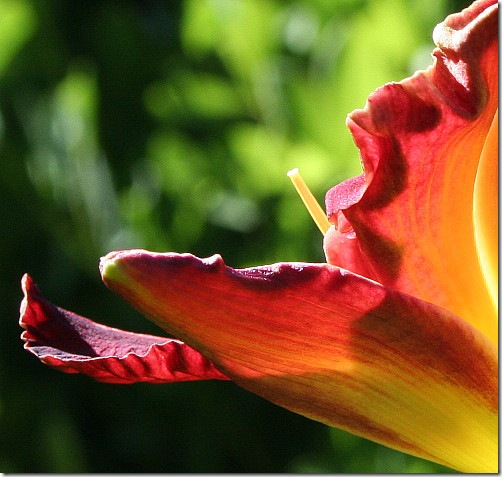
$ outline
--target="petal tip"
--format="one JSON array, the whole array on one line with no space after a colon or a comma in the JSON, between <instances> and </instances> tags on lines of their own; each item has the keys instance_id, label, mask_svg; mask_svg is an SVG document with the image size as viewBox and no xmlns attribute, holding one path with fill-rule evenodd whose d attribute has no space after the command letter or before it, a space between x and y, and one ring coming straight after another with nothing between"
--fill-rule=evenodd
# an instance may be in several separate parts
<instances>
[{"instance_id":1,"label":"petal tip","mask_svg":"<svg viewBox=\"0 0 502 477\"><path fill-rule=\"evenodd\" d=\"M23 298L21 302L20 309L20 313L19 324L23 329L27 329L29 324L30 318L33 318L33 314L29 313L30 303L30 297L31 297L37 294L38 290L31 276L26 272L21 279L21 288L23 292Z\"/></svg>"}]
</instances>

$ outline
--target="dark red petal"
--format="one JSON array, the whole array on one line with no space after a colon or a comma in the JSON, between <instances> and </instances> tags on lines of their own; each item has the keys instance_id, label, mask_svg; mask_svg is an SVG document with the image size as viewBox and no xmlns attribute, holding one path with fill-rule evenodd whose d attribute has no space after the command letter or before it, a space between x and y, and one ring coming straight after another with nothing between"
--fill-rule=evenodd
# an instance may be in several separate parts
<instances>
[{"instance_id":1,"label":"dark red petal","mask_svg":"<svg viewBox=\"0 0 502 477\"><path fill-rule=\"evenodd\" d=\"M25 330L22 334L26 349L45 363L67 373L83 373L103 382L128 384L137 382L164 383L209 379L229 379L215 368L212 362L181 341L167 338L129 332L101 325L78 315L55 306L45 299L29 275L24 275L22 285L25 296L21 305L20 324Z\"/></svg>"}]
</instances>

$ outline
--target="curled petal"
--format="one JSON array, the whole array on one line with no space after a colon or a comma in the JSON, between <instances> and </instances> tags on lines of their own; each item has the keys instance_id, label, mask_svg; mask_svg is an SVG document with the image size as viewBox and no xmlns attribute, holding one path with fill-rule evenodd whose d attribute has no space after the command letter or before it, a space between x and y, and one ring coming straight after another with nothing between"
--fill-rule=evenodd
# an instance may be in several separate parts
<instances>
[{"instance_id":1,"label":"curled petal","mask_svg":"<svg viewBox=\"0 0 502 477\"><path fill-rule=\"evenodd\" d=\"M84 373L101 382L129 384L137 382L162 383L208 379L227 379L209 360L187 345L177 340L142 334L127 332L95 323L88 319L54 306L43 297L29 275L24 275L22 283L25 296L21 305L20 325L25 329L21 337L25 342L25 348L45 363L67 373Z\"/></svg>"},{"instance_id":2,"label":"curled petal","mask_svg":"<svg viewBox=\"0 0 502 477\"><path fill-rule=\"evenodd\" d=\"M182 339L206 356L239 385L275 403L309 417L371 439L397 449L464 471L494 471L497 465L497 352L484 335L455 315L434 305L389 289L375 282L328 264L285 263L240 270L228 268L219 256L202 260L188 254L160 254L137 250L111 253L102 260L101 271L105 283L162 328Z\"/></svg>"},{"instance_id":3,"label":"curled petal","mask_svg":"<svg viewBox=\"0 0 502 477\"><path fill-rule=\"evenodd\" d=\"M492 273L496 268L496 207L477 207L486 212L475 217L474 186L483 154L491 184L480 203L497 202L497 179L493 175L497 161L496 135L492 134L493 144L486 145L498 106L498 9L496 0L480 0L459 14L450 16L435 29L434 38L438 47L434 52L435 62L431 67L401 82L385 85L370 96L364 110L358 110L349 115L348 125L361 152L365 183L358 188L359 200L342 203L337 187L327 193L327 214L334 225L328 232L324 244L328 262L366 276L383 284L441 306L464 318L488 336L493 342L497 341L497 321L496 300L491 299L497 286L487 286L485 274L490 262ZM475 233L476 227L490 251L478 260L480 242ZM489 228L479 224L479 220L489 222Z\"/></svg>"},{"instance_id":4,"label":"curled petal","mask_svg":"<svg viewBox=\"0 0 502 477\"><path fill-rule=\"evenodd\" d=\"M499 228L498 219L499 215L498 204L498 110L492 124L481 156L476 178L474 192L474 227L477 249L480 262L493 303L497 305L499 297L498 288L498 232Z\"/></svg>"}]
</instances>

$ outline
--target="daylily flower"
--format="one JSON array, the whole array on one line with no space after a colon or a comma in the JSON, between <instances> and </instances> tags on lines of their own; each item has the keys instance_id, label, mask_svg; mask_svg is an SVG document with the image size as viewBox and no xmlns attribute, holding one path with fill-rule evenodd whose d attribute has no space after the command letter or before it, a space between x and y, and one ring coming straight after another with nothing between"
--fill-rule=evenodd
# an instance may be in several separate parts
<instances>
[{"instance_id":1,"label":"daylily flower","mask_svg":"<svg viewBox=\"0 0 502 477\"><path fill-rule=\"evenodd\" d=\"M364 173L331 189L326 196L327 213L313 212L323 232L327 263L282 263L238 270L228 267L218 255L203 260L189 254L161 253L133 250L113 252L102 259L100 269L105 284L173 336L182 340L135 334L100 325L49 303L26 274L22 281L25 295L20 312L26 348L47 364L69 373L85 373L100 381L116 383L146 382L161 383L201 379L228 379L270 401L318 421L341 428L399 450L466 472L496 472L498 439L497 274L497 216L498 6L495 0L479 0L459 14L451 15L434 30L434 64L404 81L385 85L370 96L365 108L349 114L348 125L360 150Z\"/></svg>"}]
</instances>

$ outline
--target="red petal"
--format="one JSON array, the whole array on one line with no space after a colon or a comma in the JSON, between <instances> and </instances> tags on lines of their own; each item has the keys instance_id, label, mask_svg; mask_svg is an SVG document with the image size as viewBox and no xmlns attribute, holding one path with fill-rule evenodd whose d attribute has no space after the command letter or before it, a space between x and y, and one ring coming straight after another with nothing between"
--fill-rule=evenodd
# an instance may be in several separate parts
<instances>
[{"instance_id":1,"label":"red petal","mask_svg":"<svg viewBox=\"0 0 502 477\"><path fill-rule=\"evenodd\" d=\"M435 65L399 83L385 85L371 95L364 110L357 110L349 116L348 125L361 152L367 184L356 191L362 198L350 201L348 206L341 202L336 188L327 193L327 212L332 223L343 223L343 228L331 228L325 238L325 250L329 262L448 309L467 320L496 342L496 314L478 261L473 225L473 191L480 157L498 105L498 33L497 1L478 1L461 13L451 16L435 29L434 38L439 47L434 51Z\"/></svg>"},{"instance_id":2,"label":"red petal","mask_svg":"<svg viewBox=\"0 0 502 477\"><path fill-rule=\"evenodd\" d=\"M291 410L416 455L464 470L491 469L497 459L497 352L486 337L458 317L438 307L384 287L377 283L327 264L286 263L241 270L227 268L219 255L202 260L188 254L162 254L136 250L111 253L102 260L101 270L105 283L158 325L198 349L239 385Z\"/></svg>"},{"instance_id":3,"label":"red petal","mask_svg":"<svg viewBox=\"0 0 502 477\"><path fill-rule=\"evenodd\" d=\"M24 275L22 282L25 297L22 302L20 324L25 330L22 334L26 349L38 357L41 361L66 373L83 373L103 382L128 384L136 382L163 383L209 379L229 379L218 371L210 361L192 348L180 341L167 338L128 332L104 326L53 305L44 298L29 275Z\"/></svg>"}]
</instances>

